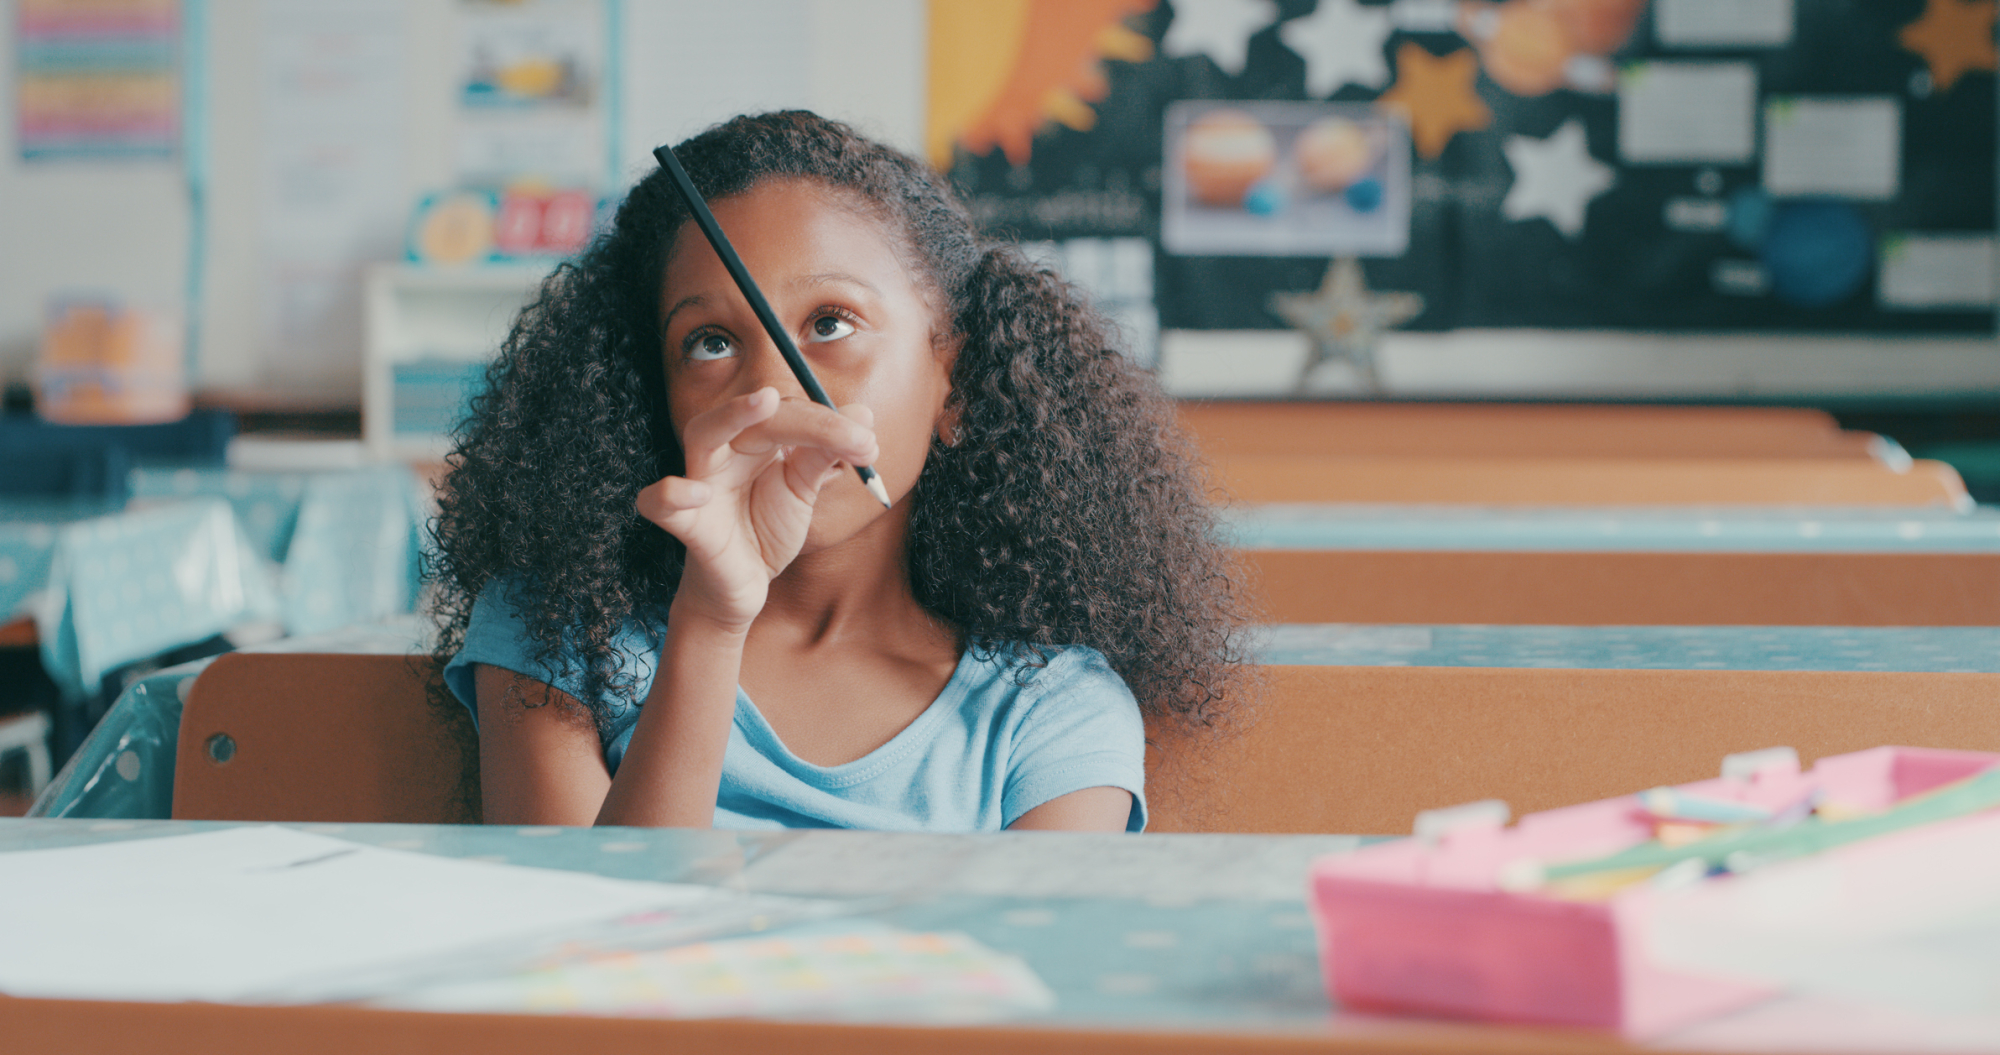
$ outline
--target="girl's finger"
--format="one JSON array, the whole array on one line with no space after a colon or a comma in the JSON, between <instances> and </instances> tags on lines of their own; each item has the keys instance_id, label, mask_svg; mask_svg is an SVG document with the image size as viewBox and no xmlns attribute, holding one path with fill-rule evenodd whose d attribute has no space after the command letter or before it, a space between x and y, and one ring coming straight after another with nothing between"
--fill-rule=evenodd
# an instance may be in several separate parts
<instances>
[{"instance_id":1,"label":"girl's finger","mask_svg":"<svg viewBox=\"0 0 2000 1055\"><path fill-rule=\"evenodd\" d=\"M763 454L775 447L785 447L796 453L803 449L822 451L828 458L870 465L880 452L872 428L854 418L803 399L785 399L769 420L743 430L729 443L734 450L746 454Z\"/></svg>"},{"instance_id":2,"label":"girl's finger","mask_svg":"<svg viewBox=\"0 0 2000 1055\"><path fill-rule=\"evenodd\" d=\"M734 399L690 419L683 437L684 449L691 469L698 464L705 464L731 444L745 430L769 419L779 410L781 400L775 387L767 387Z\"/></svg>"},{"instance_id":3,"label":"girl's finger","mask_svg":"<svg viewBox=\"0 0 2000 1055\"><path fill-rule=\"evenodd\" d=\"M634 505L641 516L662 527L679 514L706 504L713 497L714 487L704 482L670 475L641 490Z\"/></svg>"}]
</instances>

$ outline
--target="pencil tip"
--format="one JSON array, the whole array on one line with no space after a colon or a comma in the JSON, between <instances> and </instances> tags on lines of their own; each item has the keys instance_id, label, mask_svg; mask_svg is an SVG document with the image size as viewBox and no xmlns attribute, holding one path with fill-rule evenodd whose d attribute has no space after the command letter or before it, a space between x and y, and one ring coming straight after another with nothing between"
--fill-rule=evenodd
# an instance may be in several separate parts
<instances>
[{"instance_id":1,"label":"pencil tip","mask_svg":"<svg viewBox=\"0 0 2000 1055\"><path fill-rule=\"evenodd\" d=\"M889 495L879 476L871 474L865 481L865 486L881 503L886 508L891 507L892 503Z\"/></svg>"}]
</instances>

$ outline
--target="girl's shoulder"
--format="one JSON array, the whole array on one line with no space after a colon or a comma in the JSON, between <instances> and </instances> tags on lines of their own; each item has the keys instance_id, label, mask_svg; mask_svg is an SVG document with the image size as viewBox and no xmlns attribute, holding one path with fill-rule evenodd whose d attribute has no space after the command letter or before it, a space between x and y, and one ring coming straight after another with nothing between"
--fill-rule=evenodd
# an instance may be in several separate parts
<instances>
[{"instance_id":1,"label":"girl's shoulder","mask_svg":"<svg viewBox=\"0 0 2000 1055\"><path fill-rule=\"evenodd\" d=\"M1138 703L1126 683L1100 651L1085 645L1048 646L1009 642L997 644L979 641L968 646L969 659L980 668L978 683L969 690L1007 697L1004 702L1023 714L1039 710L1044 701L1060 701L1063 711L1096 710L1138 716Z\"/></svg>"},{"instance_id":2,"label":"girl's shoulder","mask_svg":"<svg viewBox=\"0 0 2000 1055\"><path fill-rule=\"evenodd\" d=\"M554 648L546 648L530 629L527 613L533 602L532 587L515 579L495 579L482 588L475 600L464 632L463 645L443 671L447 686L469 707L473 707L473 665L480 664L498 667L548 684L588 705L599 703L621 711L622 698L592 699L588 689L582 650L566 632ZM658 643L659 631L631 621L613 639L611 653L618 670L611 675L609 689L627 683L650 684Z\"/></svg>"}]
</instances>

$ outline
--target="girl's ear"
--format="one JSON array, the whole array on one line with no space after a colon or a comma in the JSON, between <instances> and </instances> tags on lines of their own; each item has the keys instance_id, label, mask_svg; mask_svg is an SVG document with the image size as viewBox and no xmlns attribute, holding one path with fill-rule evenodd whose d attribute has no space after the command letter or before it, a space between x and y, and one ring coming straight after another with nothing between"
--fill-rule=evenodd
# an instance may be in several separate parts
<instances>
[{"instance_id":1,"label":"girl's ear","mask_svg":"<svg viewBox=\"0 0 2000 1055\"><path fill-rule=\"evenodd\" d=\"M944 338L932 340L940 364L943 369L947 389L938 415L934 423L934 433L946 447L958 446L962 412L962 408L951 380L955 371L956 361L965 339L961 332Z\"/></svg>"},{"instance_id":2,"label":"girl's ear","mask_svg":"<svg viewBox=\"0 0 2000 1055\"><path fill-rule=\"evenodd\" d=\"M960 441L959 432L961 417L961 409L956 399L948 397L946 402L938 417L934 426L934 432L940 442L947 447L956 447Z\"/></svg>"}]
</instances>

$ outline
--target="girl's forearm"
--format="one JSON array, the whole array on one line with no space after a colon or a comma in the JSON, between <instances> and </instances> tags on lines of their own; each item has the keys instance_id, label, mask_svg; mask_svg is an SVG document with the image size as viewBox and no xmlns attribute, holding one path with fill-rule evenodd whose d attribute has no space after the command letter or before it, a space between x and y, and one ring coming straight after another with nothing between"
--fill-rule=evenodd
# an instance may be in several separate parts
<instances>
[{"instance_id":1,"label":"girl's forearm","mask_svg":"<svg viewBox=\"0 0 2000 1055\"><path fill-rule=\"evenodd\" d=\"M726 744L734 715L746 633L679 610L678 604L670 615L659 666L627 750L596 819L597 824L641 826L712 827Z\"/></svg>"}]
</instances>

